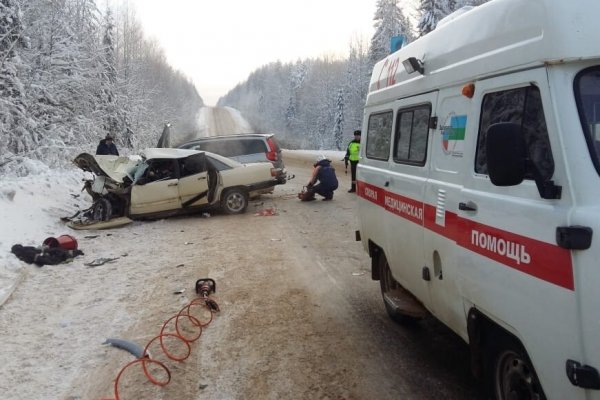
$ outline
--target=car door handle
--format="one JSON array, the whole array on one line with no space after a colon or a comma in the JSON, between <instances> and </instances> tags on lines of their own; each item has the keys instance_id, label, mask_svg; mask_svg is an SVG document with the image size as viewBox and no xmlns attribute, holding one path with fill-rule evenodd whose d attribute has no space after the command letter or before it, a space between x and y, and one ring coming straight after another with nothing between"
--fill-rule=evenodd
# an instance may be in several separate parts
<instances>
[{"instance_id":1,"label":"car door handle","mask_svg":"<svg viewBox=\"0 0 600 400\"><path fill-rule=\"evenodd\" d=\"M477 211L477 205L474 203L470 201L466 203L462 202L459 203L459 210L466 211Z\"/></svg>"},{"instance_id":2,"label":"car door handle","mask_svg":"<svg viewBox=\"0 0 600 400\"><path fill-rule=\"evenodd\" d=\"M168 184L169 187L176 186L179 184L177 183L172 183Z\"/></svg>"},{"instance_id":3,"label":"car door handle","mask_svg":"<svg viewBox=\"0 0 600 400\"><path fill-rule=\"evenodd\" d=\"M198 177L197 180L205 180L208 178L204 176L205 177Z\"/></svg>"}]
</instances>

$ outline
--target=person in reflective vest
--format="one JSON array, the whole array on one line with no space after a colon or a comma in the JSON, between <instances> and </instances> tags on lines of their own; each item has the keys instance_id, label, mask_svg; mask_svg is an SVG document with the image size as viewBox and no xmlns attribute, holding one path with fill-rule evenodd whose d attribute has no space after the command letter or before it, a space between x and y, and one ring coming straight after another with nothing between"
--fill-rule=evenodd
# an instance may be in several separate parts
<instances>
[{"instance_id":1,"label":"person in reflective vest","mask_svg":"<svg viewBox=\"0 0 600 400\"><path fill-rule=\"evenodd\" d=\"M338 181L335 173L335 169L331 166L331 161L327 159L323 156L319 156L315 162L312 176L310 181L308 182L307 187L308 196L303 201L315 200L314 195L315 193L324 197L323 200L332 200L334 192L338 187Z\"/></svg>"},{"instance_id":2,"label":"person in reflective vest","mask_svg":"<svg viewBox=\"0 0 600 400\"><path fill-rule=\"evenodd\" d=\"M348 145L346 154L344 158L346 169L349 161L351 168L351 177L352 181L350 190L347 191L350 193L356 192L356 172L357 166L359 159L360 143L361 135L361 130L354 130L354 138Z\"/></svg>"}]
</instances>

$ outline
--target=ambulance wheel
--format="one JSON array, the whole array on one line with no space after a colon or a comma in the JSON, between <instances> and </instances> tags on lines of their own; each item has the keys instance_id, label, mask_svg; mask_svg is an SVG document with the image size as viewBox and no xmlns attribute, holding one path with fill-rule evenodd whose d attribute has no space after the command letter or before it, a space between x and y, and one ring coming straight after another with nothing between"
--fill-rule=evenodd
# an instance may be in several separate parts
<instances>
[{"instance_id":1,"label":"ambulance wheel","mask_svg":"<svg viewBox=\"0 0 600 400\"><path fill-rule=\"evenodd\" d=\"M235 188L227 190L222 196L221 199L221 207L223 211L227 214L238 214L243 213L246 209L248 205L248 194L244 191L240 189Z\"/></svg>"},{"instance_id":2,"label":"ambulance wheel","mask_svg":"<svg viewBox=\"0 0 600 400\"><path fill-rule=\"evenodd\" d=\"M109 200L103 197L101 197L94 202L92 206L92 216L93 220L98 221L106 221L110 219L112 215L112 206Z\"/></svg>"},{"instance_id":3,"label":"ambulance wheel","mask_svg":"<svg viewBox=\"0 0 600 400\"><path fill-rule=\"evenodd\" d=\"M410 306L411 301L407 297L407 292L392 276L387 259L382 252L378 259L381 292L386 311L391 319L396 322L403 325L412 325L422 318L403 312L402 308L407 308L406 305Z\"/></svg>"},{"instance_id":4,"label":"ambulance wheel","mask_svg":"<svg viewBox=\"0 0 600 400\"><path fill-rule=\"evenodd\" d=\"M517 340L512 338L506 334L500 334L489 339L492 343L488 343L486 366L487 374L487 385L492 399L499 400L545 400L546 398L534 368L526 352Z\"/></svg>"}]
</instances>

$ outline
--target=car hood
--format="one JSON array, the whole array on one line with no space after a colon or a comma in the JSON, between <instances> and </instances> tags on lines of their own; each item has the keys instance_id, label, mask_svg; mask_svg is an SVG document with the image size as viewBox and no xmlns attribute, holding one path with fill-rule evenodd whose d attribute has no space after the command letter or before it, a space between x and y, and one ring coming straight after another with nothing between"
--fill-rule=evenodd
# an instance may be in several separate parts
<instances>
[{"instance_id":1,"label":"car hood","mask_svg":"<svg viewBox=\"0 0 600 400\"><path fill-rule=\"evenodd\" d=\"M74 164L84 171L93 173L97 176L102 176L107 177L116 182L123 182L123 178L128 175L126 173L142 160L138 156L134 157L107 155L93 155L86 153L82 153L73 160Z\"/></svg>"}]
</instances>

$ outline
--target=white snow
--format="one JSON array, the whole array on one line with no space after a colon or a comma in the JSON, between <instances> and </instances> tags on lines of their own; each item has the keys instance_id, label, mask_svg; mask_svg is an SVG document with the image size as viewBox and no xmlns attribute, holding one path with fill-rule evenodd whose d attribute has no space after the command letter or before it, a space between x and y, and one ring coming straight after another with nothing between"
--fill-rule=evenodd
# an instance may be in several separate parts
<instances>
[{"instance_id":1,"label":"white snow","mask_svg":"<svg viewBox=\"0 0 600 400\"><path fill-rule=\"evenodd\" d=\"M60 217L73 215L78 209L88 207L91 201L87 194L81 192L85 173L75 168L64 170L52 171L40 163L32 161L26 161L35 164L35 168L29 166L28 170L33 173L25 177L3 177L0 181L0 219L1 223L0 236L0 306L4 303L20 280L25 272L24 264L11 253L11 247L15 244L21 244L25 246L41 246L45 238L73 233L60 221Z\"/></svg>"},{"instance_id":2,"label":"white snow","mask_svg":"<svg viewBox=\"0 0 600 400\"><path fill-rule=\"evenodd\" d=\"M239 130L240 133L253 133L253 129L249 123L242 115L240 111L234 108L230 107L223 107L229 111L231 117L234 121Z\"/></svg>"}]
</instances>

